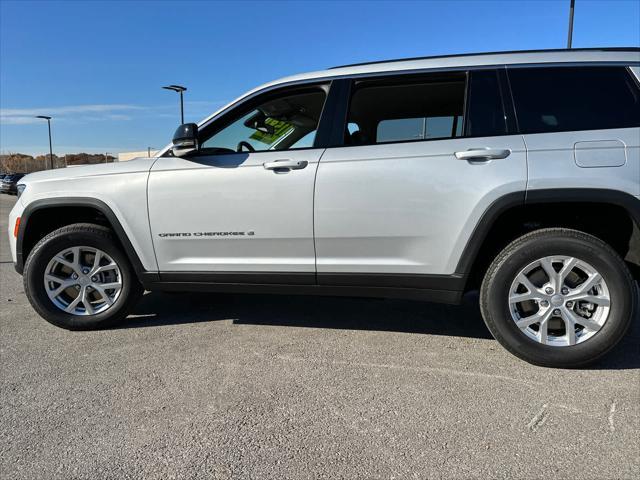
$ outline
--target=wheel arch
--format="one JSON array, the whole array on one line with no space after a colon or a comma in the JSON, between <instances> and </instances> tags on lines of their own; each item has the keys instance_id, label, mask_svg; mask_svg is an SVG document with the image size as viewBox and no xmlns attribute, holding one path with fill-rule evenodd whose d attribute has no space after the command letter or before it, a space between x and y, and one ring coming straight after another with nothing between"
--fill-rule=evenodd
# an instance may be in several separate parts
<instances>
[{"instance_id":1,"label":"wheel arch","mask_svg":"<svg viewBox=\"0 0 640 480\"><path fill-rule=\"evenodd\" d=\"M87 221L109 227L115 234L123 250L130 262L138 278L142 281L145 276L150 275L145 270L139 256L117 216L107 204L99 199L87 197L37 199L27 205L22 213L16 239L16 260L15 268L19 273L23 273L25 260L34 246L43 236L60 227L78 222ZM50 215L64 210L73 211L68 220L62 220L58 217Z\"/></svg>"},{"instance_id":2,"label":"wheel arch","mask_svg":"<svg viewBox=\"0 0 640 480\"><path fill-rule=\"evenodd\" d=\"M631 265L635 277L640 279L640 198L618 190L582 188L548 189L533 190L511 193L499 198L489 206L480 219L466 245L456 267L456 273L467 277L465 289L469 290L475 288L491 261L500 250L517 237L536 229L557 226L576 228L597 236L613 246ZM605 220L602 228L594 228L585 224L585 209L595 212L597 218ZM623 251L628 245L628 252Z\"/></svg>"}]
</instances>

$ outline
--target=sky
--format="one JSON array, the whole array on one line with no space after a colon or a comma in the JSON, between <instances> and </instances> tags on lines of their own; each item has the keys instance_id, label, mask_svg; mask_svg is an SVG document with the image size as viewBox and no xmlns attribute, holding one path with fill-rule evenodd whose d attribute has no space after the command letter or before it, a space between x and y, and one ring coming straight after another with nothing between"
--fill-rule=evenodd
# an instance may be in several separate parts
<instances>
[{"instance_id":1,"label":"sky","mask_svg":"<svg viewBox=\"0 0 640 480\"><path fill-rule=\"evenodd\" d=\"M168 143L180 121L178 95L160 88L168 84L185 84L185 122L198 121L251 88L280 77L350 63L408 57L489 51L556 48L566 47L569 0L497 1L467 0L433 1L236 1L232 2L182 1L24 1L0 0L0 152L39 154L48 152L47 125L34 115L52 115L53 153L113 153L160 148ZM576 0L573 47L640 46L640 0Z\"/></svg>"}]
</instances>

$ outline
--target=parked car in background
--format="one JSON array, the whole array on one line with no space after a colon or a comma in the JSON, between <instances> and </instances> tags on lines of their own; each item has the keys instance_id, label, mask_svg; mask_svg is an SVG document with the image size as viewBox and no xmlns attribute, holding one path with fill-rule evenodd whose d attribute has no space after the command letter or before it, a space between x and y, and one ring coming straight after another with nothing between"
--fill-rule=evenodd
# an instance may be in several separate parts
<instances>
[{"instance_id":1,"label":"parked car in background","mask_svg":"<svg viewBox=\"0 0 640 480\"><path fill-rule=\"evenodd\" d=\"M480 290L480 309L490 331L505 348L533 364L576 368L598 359L618 343L629 327L638 299L632 274L640 265L640 48L493 53L403 60L348 66L287 78L253 90L200 123L180 125L171 144L155 158L34 173L21 180L22 195L9 216L9 232L13 261L24 278L25 294L38 313L54 325L74 330L104 328L125 317L144 289L398 297L456 304L468 290Z\"/></svg>"},{"instance_id":2,"label":"parked car in background","mask_svg":"<svg viewBox=\"0 0 640 480\"><path fill-rule=\"evenodd\" d=\"M18 181L26 175L23 173L6 174L0 181L0 193L10 194L17 195L17 189Z\"/></svg>"}]
</instances>

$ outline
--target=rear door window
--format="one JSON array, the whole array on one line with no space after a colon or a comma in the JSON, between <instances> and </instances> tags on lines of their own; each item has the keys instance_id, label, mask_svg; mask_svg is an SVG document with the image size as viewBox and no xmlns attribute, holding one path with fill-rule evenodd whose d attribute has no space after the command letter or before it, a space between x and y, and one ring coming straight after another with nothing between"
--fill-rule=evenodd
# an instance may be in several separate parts
<instances>
[{"instance_id":1,"label":"rear door window","mask_svg":"<svg viewBox=\"0 0 640 480\"><path fill-rule=\"evenodd\" d=\"M522 133L537 133L605 129L636 127L640 126L640 95L637 85L625 67L538 67L536 68L511 68L508 72L514 99L519 126Z\"/></svg>"},{"instance_id":2,"label":"rear door window","mask_svg":"<svg viewBox=\"0 0 640 480\"><path fill-rule=\"evenodd\" d=\"M507 131L504 105L497 72L493 69L468 72L453 72L449 74L411 75L391 79L359 81L355 83L348 114L347 145L365 145L468 137L504 135Z\"/></svg>"},{"instance_id":3,"label":"rear door window","mask_svg":"<svg viewBox=\"0 0 640 480\"><path fill-rule=\"evenodd\" d=\"M466 75L457 73L450 75L410 76L388 80L377 80L357 82L351 100L347 124L357 126L357 130L347 128L347 145L362 145L461 137L464 115Z\"/></svg>"}]
</instances>

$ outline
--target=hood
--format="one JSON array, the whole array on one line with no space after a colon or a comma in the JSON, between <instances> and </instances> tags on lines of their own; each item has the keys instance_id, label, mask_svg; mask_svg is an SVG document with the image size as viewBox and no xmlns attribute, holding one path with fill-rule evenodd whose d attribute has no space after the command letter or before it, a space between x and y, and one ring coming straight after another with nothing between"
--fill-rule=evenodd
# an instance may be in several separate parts
<instances>
[{"instance_id":1,"label":"hood","mask_svg":"<svg viewBox=\"0 0 640 480\"><path fill-rule=\"evenodd\" d=\"M19 180L19 184L25 184L55 180L60 180L74 178L99 176L148 171L157 159L155 156L150 158L138 158L123 162L117 162L102 164L97 164L76 166L72 166L50 170L41 171L29 174Z\"/></svg>"}]
</instances>

